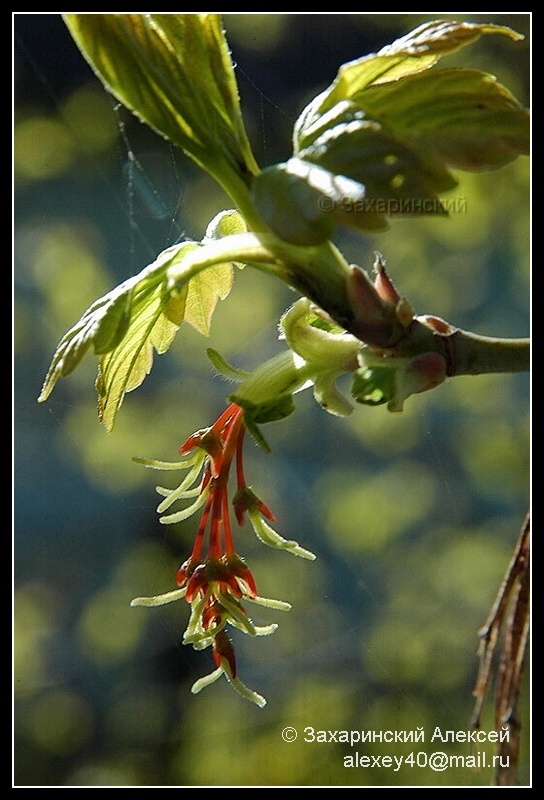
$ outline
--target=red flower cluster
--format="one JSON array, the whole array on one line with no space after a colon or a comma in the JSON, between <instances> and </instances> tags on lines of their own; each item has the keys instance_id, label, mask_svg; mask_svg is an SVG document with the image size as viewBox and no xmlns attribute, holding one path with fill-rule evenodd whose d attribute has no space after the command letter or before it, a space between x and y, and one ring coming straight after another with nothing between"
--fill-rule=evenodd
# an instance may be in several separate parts
<instances>
[{"instance_id":1,"label":"red flower cluster","mask_svg":"<svg viewBox=\"0 0 544 800\"><path fill-rule=\"evenodd\" d=\"M200 508L204 508L191 554L178 570L176 578L179 589L156 597L135 599L131 604L152 606L159 605L184 597L191 607L191 615L183 640L198 650L211 646L217 670L193 684L194 693L223 675L244 696L261 706L266 702L261 696L249 689L238 679L234 649L225 629L228 624L250 635L267 635L275 631L278 625L255 626L242 605L243 600L281 610L289 610L290 604L260 597L252 573L235 548L231 524L228 488L231 465L235 463L237 489L232 503L237 521L243 526L247 514L259 539L270 546L287 550L305 558L314 558L313 554L300 547L297 542L284 540L264 520L274 521L274 515L247 484L243 469L244 409L232 402L211 427L200 430L188 437L180 449L180 455L190 455L186 461L175 463L136 459L147 466L158 469L189 469L187 476L176 489L156 488L165 498L157 508L161 513L180 500L194 499L192 503L181 510L161 517L161 522L170 523L185 519Z\"/></svg>"}]
</instances>

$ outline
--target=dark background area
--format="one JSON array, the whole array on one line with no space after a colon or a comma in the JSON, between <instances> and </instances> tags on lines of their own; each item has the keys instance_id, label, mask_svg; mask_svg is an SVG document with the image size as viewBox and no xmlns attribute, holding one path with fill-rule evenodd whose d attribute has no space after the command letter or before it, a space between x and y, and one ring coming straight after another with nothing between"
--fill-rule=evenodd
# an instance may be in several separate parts
<instances>
[{"instance_id":1,"label":"dark background area","mask_svg":"<svg viewBox=\"0 0 544 800\"><path fill-rule=\"evenodd\" d=\"M529 382L526 375L458 378L428 394L410 398L402 415L359 406L345 421L329 417L305 391L297 399L297 414L266 431L272 454L247 446L248 472L255 489L276 512L278 530L318 554L313 564L262 548L245 528L236 536L264 595L293 603L273 638L236 641L241 677L269 699L264 712L247 704L221 682L192 697L190 683L212 669L210 654L180 645L188 613L184 603L153 610L129 608L131 597L168 591L191 548L195 519L166 530L157 520L156 476L132 462L132 455L175 460L180 442L220 414L229 388L213 373L204 351L210 345L244 370L282 349L275 326L294 295L268 277L245 270L237 275L232 295L218 307L208 340L183 325L169 353L158 358L145 384L126 398L112 435L97 422L92 354L41 406L36 401L56 344L92 301L152 261L161 250L186 236L200 240L210 219L229 202L209 179L116 104L95 79L58 14L14 13L14 479L15 483L14 786L102 786L309 785L486 786L492 774L459 768L442 773L407 766L398 771L344 769L343 757L352 753L407 756L411 750L469 755L466 744L431 746L433 730L468 730L477 665L478 630L492 604L527 508L529 491ZM383 252L396 285L420 313L434 313L463 328L498 337L529 335L529 167L524 157L496 173L458 174L465 212L447 220L398 220L387 233L362 237L339 230L336 242L351 260L370 268L376 248ZM424 21L452 14L225 14L224 23L236 67L244 115L257 160L262 167L290 157L292 125L308 101L332 81L340 64L379 49ZM527 36L522 44L492 35L442 62L491 71L524 105L529 103L530 14L463 15L463 19L508 25ZM425 730L425 745L388 746L379 741L364 747L304 742L306 727L325 730ZM528 697L522 697L523 734L519 778L529 782ZM297 742L284 743L280 732L287 726L298 728ZM265 624L278 618L265 611L254 621ZM491 703L483 723L493 729Z\"/></svg>"}]
</instances>

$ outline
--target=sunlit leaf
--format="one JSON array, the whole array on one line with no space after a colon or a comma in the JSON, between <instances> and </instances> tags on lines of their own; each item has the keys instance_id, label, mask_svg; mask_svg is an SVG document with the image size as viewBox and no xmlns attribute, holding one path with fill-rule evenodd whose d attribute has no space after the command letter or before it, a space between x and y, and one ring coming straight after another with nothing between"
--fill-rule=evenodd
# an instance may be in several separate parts
<instances>
[{"instance_id":1,"label":"sunlit leaf","mask_svg":"<svg viewBox=\"0 0 544 800\"><path fill-rule=\"evenodd\" d=\"M418 149L421 155L435 156L455 167L468 170L490 168L502 165L520 154L529 152L529 114L506 88L492 76L478 71L465 69L449 69L415 75L405 80L372 88L365 92L363 101L366 113L384 125L386 129Z\"/></svg>"},{"instance_id":2,"label":"sunlit leaf","mask_svg":"<svg viewBox=\"0 0 544 800\"><path fill-rule=\"evenodd\" d=\"M151 343L158 354L162 354L167 351L171 344L183 319L176 323L169 318L166 308L168 305L168 301L162 308L162 312L152 329L150 339ZM185 292L181 298L182 303L185 303Z\"/></svg>"},{"instance_id":3,"label":"sunlit leaf","mask_svg":"<svg viewBox=\"0 0 544 800\"><path fill-rule=\"evenodd\" d=\"M88 62L108 89L126 106L159 133L181 148L198 164L205 169L227 188L232 181L249 183L251 176L259 172L246 135L239 104L238 89L228 47L219 15L214 13L159 14L139 13L103 13L99 14L65 14L64 19L72 35Z\"/></svg>"},{"instance_id":4,"label":"sunlit leaf","mask_svg":"<svg viewBox=\"0 0 544 800\"><path fill-rule=\"evenodd\" d=\"M168 350L181 324L186 321L204 335L208 335L212 316L219 299L224 299L230 292L233 281L233 262L223 262L201 267L174 288L169 285L168 269L176 264L182 264L186 256L202 245L195 242L185 242L167 249L150 265L137 275L122 284L92 305L73 328L62 339L54 356L39 399L43 401L48 398L58 379L74 370L91 345L99 357L99 372L96 385L99 396L99 416L105 426L110 430L126 393L140 386L152 368L154 351L161 355ZM227 231L241 232L246 228L238 212L223 212L209 228L202 244L211 243L214 236L220 236Z\"/></svg>"},{"instance_id":5,"label":"sunlit leaf","mask_svg":"<svg viewBox=\"0 0 544 800\"><path fill-rule=\"evenodd\" d=\"M101 417L108 428L112 427L114 419L125 393L139 385L151 368L154 348L159 354L166 351L184 317L187 290L174 294L167 291L167 268L199 245L191 241L166 249L153 263L94 303L65 335L56 350L39 398L41 403L49 397L58 379L72 373L91 346L100 358L100 373L97 382L100 398Z\"/></svg>"},{"instance_id":6,"label":"sunlit leaf","mask_svg":"<svg viewBox=\"0 0 544 800\"><path fill-rule=\"evenodd\" d=\"M173 296L168 292L166 272L174 260L181 260L184 255L198 247L197 243L187 242L182 245L167 249L148 269L144 277L134 287L132 300L130 324L124 336L114 348L100 357L98 377L96 383L99 399L99 416L104 425L111 430L126 393L136 389L150 372L153 364L153 351L162 354L167 351L185 315L187 296L190 289L190 282L181 294Z\"/></svg>"},{"instance_id":7,"label":"sunlit leaf","mask_svg":"<svg viewBox=\"0 0 544 800\"><path fill-rule=\"evenodd\" d=\"M211 220L207 227L203 243L210 240L215 240L226 236L247 232L247 226L243 217L236 209L229 209L220 212Z\"/></svg>"},{"instance_id":8,"label":"sunlit leaf","mask_svg":"<svg viewBox=\"0 0 544 800\"><path fill-rule=\"evenodd\" d=\"M135 276L92 304L76 324L64 336L57 347L39 397L40 402L45 401L51 393L58 379L67 376L76 368L91 345L98 348L95 352L102 353L115 347L125 334L130 320L130 310L133 290L141 276Z\"/></svg>"},{"instance_id":9,"label":"sunlit leaf","mask_svg":"<svg viewBox=\"0 0 544 800\"><path fill-rule=\"evenodd\" d=\"M209 335L212 316L218 300L224 300L228 295L233 285L233 268L231 263L220 264L203 271L190 280L185 311L185 320L203 335Z\"/></svg>"},{"instance_id":10,"label":"sunlit leaf","mask_svg":"<svg viewBox=\"0 0 544 800\"><path fill-rule=\"evenodd\" d=\"M348 121L339 123L316 139L312 146L300 152L301 158L325 168L335 175L343 176L357 182L363 189L360 198L354 201L346 197L329 210L338 222L365 230L376 229L378 220L386 227L385 217L400 213L445 213L438 199L438 194L454 187L458 184L439 159L432 157L432 152L422 153L407 143L406 138L390 132L379 122L365 118L350 120L348 114Z\"/></svg>"},{"instance_id":11,"label":"sunlit leaf","mask_svg":"<svg viewBox=\"0 0 544 800\"><path fill-rule=\"evenodd\" d=\"M295 139L302 148L308 145L307 136L312 138L314 125L319 124L319 117L343 100L353 100L359 103L361 94L371 86L392 81L430 68L442 57L476 41L482 34L503 34L514 40L520 40L524 37L506 26L439 20L423 24L378 52L342 65L335 80L330 87L312 101L300 117L295 126Z\"/></svg>"},{"instance_id":12,"label":"sunlit leaf","mask_svg":"<svg viewBox=\"0 0 544 800\"><path fill-rule=\"evenodd\" d=\"M334 83L307 107L295 125L295 157L325 169L334 176L355 181L362 187L361 197L354 201L346 197L326 209L335 222L364 230L386 227L386 218L393 215L446 214L438 195L455 187L458 183L448 169L493 169L529 152L529 114L493 76L469 69L429 70L441 57L474 41L483 34L498 33L517 39L524 38L502 26L437 21L426 24L377 53L342 66ZM331 220L317 215L309 221L303 220L319 242ZM271 225L275 220L259 197L260 210ZM264 178L259 176L253 187L254 196ZM284 207L290 208L296 201L283 198ZM301 195L300 187L289 191Z\"/></svg>"},{"instance_id":13,"label":"sunlit leaf","mask_svg":"<svg viewBox=\"0 0 544 800\"><path fill-rule=\"evenodd\" d=\"M193 277L190 282L184 312L185 320L203 335L209 335L212 316L218 301L226 299L233 285L233 264L241 268L245 265L239 262L228 262L215 265ZM232 209L220 212L214 217L207 227L205 236L202 241L202 245L226 236L247 232L247 227L243 218L238 211Z\"/></svg>"},{"instance_id":14,"label":"sunlit leaf","mask_svg":"<svg viewBox=\"0 0 544 800\"><path fill-rule=\"evenodd\" d=\"M95 353L100 354L106 352L115 346L122 338L126 332L130 323L130 319L133 287L131 286L125 291L119 292L117 296L112 297L111 302L107 304L107 311L102 318L93 339Z\"/></svg>"},{"instance_id":15,"label":"sunlit leaf","mask_svg":"<svg viewBox=\"0 0 544 800\"><path fill-rule=\"evenodd\" d=\"M135 297L132 307L131 325L123 339L113 350L102 356L99 361L99 373L96 384L99 397L99 417L108 430L113 427L116 414L123 401L125 394L139 386L151 369L153 361L153 336L155 327L159 328L155 334L157 340L164 346L164 325L163 321L164 289L162 276L158 282L149 282Z\"/></svg>"}]
</instances>

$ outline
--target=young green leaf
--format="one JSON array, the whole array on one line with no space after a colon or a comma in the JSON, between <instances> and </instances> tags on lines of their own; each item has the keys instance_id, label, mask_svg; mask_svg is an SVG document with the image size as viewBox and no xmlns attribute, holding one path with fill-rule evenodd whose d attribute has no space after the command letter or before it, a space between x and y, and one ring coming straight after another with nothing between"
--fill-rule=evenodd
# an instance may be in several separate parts
<instances>
[{"instance_id":1,"label":"young green leaf","mask_svg":"<svg viewBox=\"0 0 544 800\"><path fill-rule=\"evenodd\" d=\"M103 352L118 343L126 331L130 314L131 294L136 279L131 279L91 305L81 318L62 338L56 350L42 388L38 401L43 402L49 397L58 379L68 375L76 368L92 343L98 341L99 352Z\"/></svg>"},{"instance_id":2,"label":"young green leaf","mask_svg":"<svg viewBox=\"0 0 544 800\"><path fill-rule=\"evenodd\" d=\"M97 353L103 353L115 347L124 336L130 322L133 288L141 277L141 274L125 282L91 305L76 324L62 338L56 350L46 377L38 401L43 402L48 399L58 379L66 376L74 371L89 348L93 344Z\"/></svg>"},{"instance_id":3,"label":"young green leaf","mask_svg":"<svg viewBox=\"0 0 544 800\"><path fill-rule=\"evenodd\" d=\"M192 325L196 330L205 336L209 335L212 316L219 299L224 300L229 294L233 284L233 268L231 263L222 263L209 268L194 276L190 281L187 295L185 311L185 321Z\"/></svg>"},{"instance_id":4,"label":"young green leaf","mask_svg":"<svg viewBox=\"0 0 544 800\"><path fill-rule=\"evenodd\" d=\"M443 55L452 53L472 43L485 34L503 34L516 41L524 37L506 26L438 20L423 24L378 52L342 65L335 80L330 87L313 100L301 115L295 126L295 145L303 148L312 142L313 126L319 123L319 118L343 100L352 100L359 103L361 94L370 87L426 70L435 65Z\"/></svg>"},{"instance_id":5,"label":"young green leaf","mask_svg":"<svg viewBox=\"0 0 544 800\"><path fill-rule=\"evenodd\" d=\"M227 236L247 232L247 226L245 221L239 212L235 209L229 209L220 212L211 220L207 227L203 243L221 238Z\"/></svg>"},{"instance_id":6,"label":"young green leaf","mask_svg":"<svg viewBox=\"0 0 544 800\"><path fill-rule=\"evenodd\" d=\"M384 84L368 89L361 99L367 114L382 124L386 130L408 143L423 157L431 161L433 156L454 167L467 170L499 167L521 154L529 154L530 113L521 106L514 96L491 75L474 70L464 69L447 69L411 76L395 83Z\"/></svg>"},{"instance_id":7,"label":"young green leaf","mask_svg":"<svg viewBox=\"0 0 544 800\"><path fill-rule=\"evenodd\" d=\"M99 418L109 431L113 428L115 417L123 401L125 394L138 387L152 369L154 344L158 352L165 352L174 337L177 326L166 318L163 313L165 299L164 276L158 280L146 281L135 295L132 306L131 323L126 334L116 347L99 358L99 372L96 384L99 397Z\"/></svg>"},{"instance_id":8,"label":"young green leaf","mask_svg":"<svg viewBox=\"0 0 544 800\"><path fill-rule=\"evenodd\" d=\"M188 286L175 294L167 289L167 269L174 263L199 245L194 242L185 242L166 250L150 265L137 275L127 280L92 305L62 339L56 350L39 398L41 403L49 397L58 379L72 373L92 344L96 354L100 356L100 374L97 384L100 396L101 416L107 428L111 428L117 411L126 392L138 386L151 368L153 348L160 354L166 351L185 315L185 305Z\"/></svg>"},{"instance_id":9,"label":"young green leaf","mask_svg":"<svg viewBox=\"0 0 544 800\"><path fill-rule=\"evenodd\" d=\"M476 40L482 34L499 33L518 40L521 36L502 26L437 21L424 25L375 54L344 65L332 85L309 105L296 123L294 134L295 157L326 170L334 176L358 182L363 194L355 203L348 196L326 208L333 221L364 230L386 227L386 218L393 215L446 214L438 196L458 185L449 167L471 170L496 168L529 151L529 113L494 77L478 71L465 69L427 71L444 55ZM273 214L257 194L264 177L258 176L252 189L262 214L277 234L282 235L281 210ZM326 226L322 215L310 222L317 238L324 235ZM283 198L284 207L294 202Z\"/></svg>"},{"instance_id":10,"label":"young green leaf","mask_svg":"<svg viewBox=\"0 0 544 800\"><path fill-rule=\"evenodd\" d=\"M245 130L239 104L238 90L228 47L218 14L202 13L173 14L103 13L99 14L64 14L64 20L84 56L107 88L126 106L156 131L181 148L235 197L243 186L247 187L258 170Z\"/></svg>"},{"instance_id":11,"label":"young green leaf","mask_svg":"<svg viewBox=\"0 0 544 800\"><path fill-rule=\"evenodd\" d=\"M227 262L217 264L194 276L190 281L185 308L185 320L203 335L209 335L212 315L219 299L224 300L229 294L233 284L233 263L241 269L245 264L238 262ZM246 232L247 228L244 220L238 211L232 209L220 212L214 217L207 227L205 236L202 241L203 245L223 237Z\"/></svg>"},{"instance_id":12,"label":"young green leaf","mask_svg":"<svg viewBox=\"0 0 544 800\"><path fill-rule=\"evenodd\" d=\"M39 398L40 403L48 398L58 379L74 370L91 345L99 357L99 373L96 385L99 396L99 417L110 430L126 393L138 387L152 368L154 350L160 355L167 351L180 325L185 321L204 335L208 335L212 316L218 300L226 297L231 290L233 279L233 262L229 261L201 265L174 286L169 283L169 267L182 264L188 254L230 232L239 233L245 231L245 223L237 211L222 212L210 223L202 243L188 242L173 246L162 252L152 264L93 304L74 327L63 337L55 353Z\"/></svg>"}]
</instances>

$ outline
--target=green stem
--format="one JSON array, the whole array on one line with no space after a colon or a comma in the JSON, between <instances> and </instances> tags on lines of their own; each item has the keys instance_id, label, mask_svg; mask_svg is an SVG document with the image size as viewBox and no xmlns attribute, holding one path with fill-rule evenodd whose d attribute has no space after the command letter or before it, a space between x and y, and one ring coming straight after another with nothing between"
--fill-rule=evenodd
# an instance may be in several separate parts
<instances>
[{"instance_id":1,"label":"green stem","mask_svg":"<svg viewBox=\"0 0 544 800\"><path fill-rule=\"evenodd\" d=\"M450 359L452 375L474 375L488 373L507 373L524 372L530 370L530 342L529 338L508 339L483 336L461 330L458 330L448 338L448 349L451 354Z\"/></svg>"},{"instance_id":2,"label":"green stem","mask_svg":"<svg viewBox=\"0 0 544 800\"><path fill-rule=\"evenodd\" d=\"M172 264L168 270L169 289L181 288L192 277L208 267L221 262L234 261L247 263L282 280L311 300L328 313L342 326L347 327L353 316L347 293L347 280L349 276L349 265L334 245L330 242L315 246L298 246L287 243L270 233L249 232L225 237L183 255L182 261Z\"/></svg>"},{"instance_id":3,"label":"green stem","mask_svg":"<svg viewBox=\"0 0 544 800\"><path fill-rule=\"evenodd\" d=\"M223 163L218 163L214 170L199 163L202 168L207 170L223 189L245 220L248 230L265 233L271 231L256 209L250 190L251 180L258 173L259 169L255 164L255 172L247 174L246 179L238 172L227 164L227 169Z\"/></svg>"},{"instance_id":4,"label":"green stem","mask_svg":"<svg viewBox=\"0 0 544 800\"><path fill-rule=\"evenodd\" d=\"M168 270L169 289L181 288L195 275L214 264L230 261L243 262L279 278L315 303L344 328L348 330L354 314L346 291L351 268L331 242L316 246L298 246L287 243L270 233L249 232L225 237L183 255L182 261L172 264ZM430 352L438 352L446 359L449 376L474 374L523 372L530 369L530 339L506 339L483 336L457 329L443 322L443 329L430 326L414 318L397 345L385 351L369 346L369 350L386 357L412 357Z\"/></svg>"},{"instance_id":5,"label":"green stem","mask_svg":"<svg viewBox=\"0 0 544 800\"><path fill-rule=\"evenodd\" d=\"M424 323L418 318L414 318L405 335L396 347L387 352L388 357L413 357L428 352L437 352L446 359L448 376L525 372L530 370L530 338L509 339L484 336L452 327L445 323L444 332L440 332Z\"/></svg>"}]
</instances>

